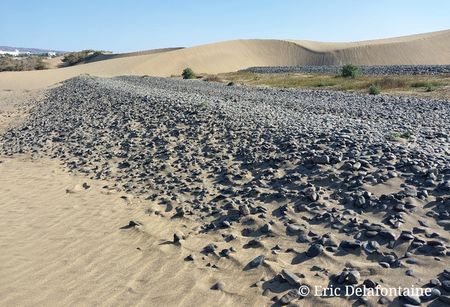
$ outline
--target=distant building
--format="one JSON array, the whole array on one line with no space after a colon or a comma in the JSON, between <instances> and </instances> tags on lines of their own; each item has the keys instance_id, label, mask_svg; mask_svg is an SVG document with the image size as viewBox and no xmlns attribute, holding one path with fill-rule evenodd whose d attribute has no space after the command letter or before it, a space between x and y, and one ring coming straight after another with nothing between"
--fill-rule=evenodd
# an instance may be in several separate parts
<instances>
[{"instance_id":1,"label":"distant building","mask_svg":"<svg viewBox=\"0 0 450 307\"><path fill-rule=\"evenodd\" d=\"M0 50L0 55L5 55L18 56L20 54L19 50L16 49L15 51L6 51Z\"/></svg>"},{"instance_id":2,"label":"distant building","mask_svg":"<svg viewBox=\"0 0 450 307\"><path fill-rule=\"evenodd\" d=\"M50 57L55 57L56 56L56 52L50 52L52 51L48 52L47 51L47 56Z\"/></svg>"}]
</instances>

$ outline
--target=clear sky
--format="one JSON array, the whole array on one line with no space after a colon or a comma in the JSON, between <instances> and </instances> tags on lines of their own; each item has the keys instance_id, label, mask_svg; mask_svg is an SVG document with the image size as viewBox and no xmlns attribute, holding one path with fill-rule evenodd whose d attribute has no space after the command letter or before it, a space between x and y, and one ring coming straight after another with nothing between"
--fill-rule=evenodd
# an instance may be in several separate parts
<instances>
[{"instance_id":1,"label":"clear sky","mask_svg":"<svg viewBox=\"0 0 450 307\"><path fill-rule=\"evenodd\" d=\"M303 39L323 41L352 41L388 37L450 29L450 0L444 0L314 0L306 1L296 0L158 0L85 0L65 1L33 0L0 0L0 45L53 49L67 51L86 49L99 49L117 52L142 50L163 47L190 46L232 39L249 38L276 38Z\"/></svg>"}]
</instances>

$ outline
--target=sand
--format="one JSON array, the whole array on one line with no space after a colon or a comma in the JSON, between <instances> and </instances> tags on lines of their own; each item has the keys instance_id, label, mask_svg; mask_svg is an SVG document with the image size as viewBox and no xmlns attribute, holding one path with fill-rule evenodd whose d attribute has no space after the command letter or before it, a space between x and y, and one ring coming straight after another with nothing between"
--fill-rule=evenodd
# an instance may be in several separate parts
<instances>
[{"instance_id":1,"label":"sand","mask_svg":"<svg viewBox=\"0 0 450 307\"><path fill-rule=\"evenodd\" d=\"M98 76L139 75L166 76L179 75L185 67L191 67L195 72L211 74L229 72L254 66L326 65L340 65L346 63L352 63L360 65L425 64L450 64L450 30L436 32L388 39L346 43L326 43L307 41L259 39L229 41L175 50L163 49L159 51L140 55L133 54L129 56L113 58L86 64L52 70L24 72L8 72L0 74L0 89L31 89L41 88L81 74L89 74Z\"/></svg>"},{"instance_id":2,"label":"sand","mask_svg":"<svg viewBox=\"0 0 450 307\"><path fill-rule=\"evenodd\" d=\"M0 240L1 244L0 265L0 305L5 306L119 306L132 305L187 306L200 303L205 305L218 303L229 305L256 303L258 295L242 295L250 289L238 287L241 283L233 284L235 276L226 271L209 268L199 268L193 263L187 263L182 259L189 253L203 244L201 238L197 238L190 244L182 248L165 242L172 237L174 229L184 230L187 226L178 222L171 222L159 216L147 216L142 209L143 204L136 201L129 202L121 198L122 194L103 188L104 182L93 182L65 173L55 161L31 161L25 158L5 159L0 165L1 179L0 208L2 215L0 226ZM208 289L219 278L229 285L226 293L219 293ZM128 223L130 219L141 220L145 223L142 229L118 229ZM83 189L82 184L88 182L90 189Z\"/></svg>"}]
</instances>

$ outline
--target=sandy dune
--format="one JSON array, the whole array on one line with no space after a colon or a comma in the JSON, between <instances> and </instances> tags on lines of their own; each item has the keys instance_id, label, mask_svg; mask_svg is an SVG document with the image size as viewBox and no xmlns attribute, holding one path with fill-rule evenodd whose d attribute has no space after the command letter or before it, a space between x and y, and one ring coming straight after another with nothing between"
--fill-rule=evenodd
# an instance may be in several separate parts
<instances>
[{"instance_id":1,"label":"sandy dune","mask_svg":"<svg viewBox=\"0 0 450 307\"><path fill-rule=\"evenodd\" d=\"M134 52L122 53L104 53L96 56L86 61L86 63L81 63L78 65L89 63L107 60L119 58L136 56L160 53L172 51L182 49L182 47L175 47L171 48L161 48ZM68 66L62 60L64 56L63 55L52 58L46 60L48 70L49 69L52 69L66 67Z\"/></svg>"},{"instance_id":2,"label":"sandy dune","mask_svg":"<svg viewBox=\"0 0 450 307\"><path fill-rule=\"evenodd\" d=\"M197 72L208 73L218 73L234 71L253 66L327 65L339 65L345 63L353 63L361 65L418 64L450 64L450 30L388 39L346 43L326 43L306 41L284 40L240 40L223 42L169 51L165 50L161 52L116 58L55 70L23 72L6 72L0 74L0 89L20 89L41 88L81 74L90 74L99 76L138 75L168 76L173 75L179 75L183 68L190 66Z\"/></svg>"}]
</instances>

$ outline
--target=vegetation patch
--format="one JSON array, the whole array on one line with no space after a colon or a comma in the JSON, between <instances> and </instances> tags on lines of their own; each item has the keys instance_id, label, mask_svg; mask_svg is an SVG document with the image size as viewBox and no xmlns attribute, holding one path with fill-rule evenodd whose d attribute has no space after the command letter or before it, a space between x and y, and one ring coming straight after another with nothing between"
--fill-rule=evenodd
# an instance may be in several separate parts
<instances>
[{"instance_id":1,"label":"vegetation patch","mask_svg":"<svg viewBox=\"0 0 450 307\"><path fill-rule=\"evenodd\" d=\"M403 77L383 77L375 82L374 84L378 86L379 88L384 89L389 89L402 88L406 86L407 84Z\"/></svg>"},{"instance_id":2,"label":"vegetation patch","mask_svg":"<svg viewBox=\"0 0 450 307\"><path fill-rule=\"evenodd\" d=\"M358 91L367 93L370 86L375 85L382 92L387 94L392 93L403 93L413 95L425 96L448 99L450 100L450 91L445 89L450 89L450 75L390 75L382 76L362 75L356 78L350 78L339 75L327 74L278 73L256 73L245 71L221 74L217 76L225 82L229 82L240 83L259 86L266 86L280 88L305 88L346 91Z\"/></svg>"},{"instance_id":3,"label":"vegetation patch","mask_svg":"<svg viewBox=\"0 0 450 307\"><path fill-rule=\"evenodd\" d=\"M203 80L209 82L223 82L223 81L219 76L215 75L208 75L204 77Z\"/></svg>"},{"instance_id":4,"label":"vegetation patch","mask_svg":"<svg viewBox=\"0 0 450 307\"><path fill-rule=\"evenodd\" d=\"M99 55L104 54L109 52L105 51L100 51L92 50L88 49L90 50L83 50L78 52L74 52L66 53L62 59L62 62L66 63L69 66L87 62L88 61Z\"/></svg>"},{"instance_id":5,"label":"vegetation patch","mask_svg":"<svg viewBox=\"0 0 450 307\"><path fill-rule=\"evenodd\" d=\"M410 140L413 136L412 132L408 131L403 131L405 132L393 132L388 135L387 138L390 141L397 141L406 140Z\"/></svg>"},{"instance_id":6,"label":"vegetation patch","mask_svg":"<svg viewBox=\"0 0 450 307\"><path fill-rule=\"evenodd\" d=\"M347 64L343 66L341 70L341 76L347 78L355 78L360 75L360 73L359 68L355 65L351 64Z\"/></svg>"},{"instance_id":7,"label":"vegetation patch","mask_svg":"<svg viewBox=\"0 0 450 307\"><path fill-rule=\"evenodd\" d=\"M380 87L378 85L374 84L373 84L369 87L368 91L370 95L376 95L380 94Z\"/></svg>"},{"instance_id":8,"label":"vegetation patch","mask_svg":"<svg viewBox=\"0 0 450 307\"><path fill-rule=\"evenodd\" d=\"M42 56L13 57L7 56L5 57L0 57L0 72L5 71L20 71L41 70L46 69L47 65L44 60Z\"/></svg>"},{"instance_id":9,"label":"vegetation patch","mask_svg":"<svg viewBox=\"0 0 450 307\"><path fill-rule=\"evenodd\" d=\"M436 81L419 81L417 82L413 82L411 85L411 87L417 88L421 88L421 87L425 88L430 87L436 87L441 86L441 83Z\"/></svg>"},{"instance_id":10,"label":"vegetation patch","mask_svg":"<svg viewBox=\"0 0 450 307\"><path fill-rule=\"evenodd\" d=\"M334 86L336 85L336 81L324 79L325 80L321 80L314 84L312 85L315 87L329 87Z\"/></svg>"},{"instance_id":11,"label":"vegetation patch","mask_svg":"<svg viewBox=\"0 0 450 307\"><path fill-rule=\"evenodd\" d=\"M196 78L196 74L194 72L191 68L185 68L182 73L183 80L184 79L192 79Z\"/></svg>"}]
</instances>

